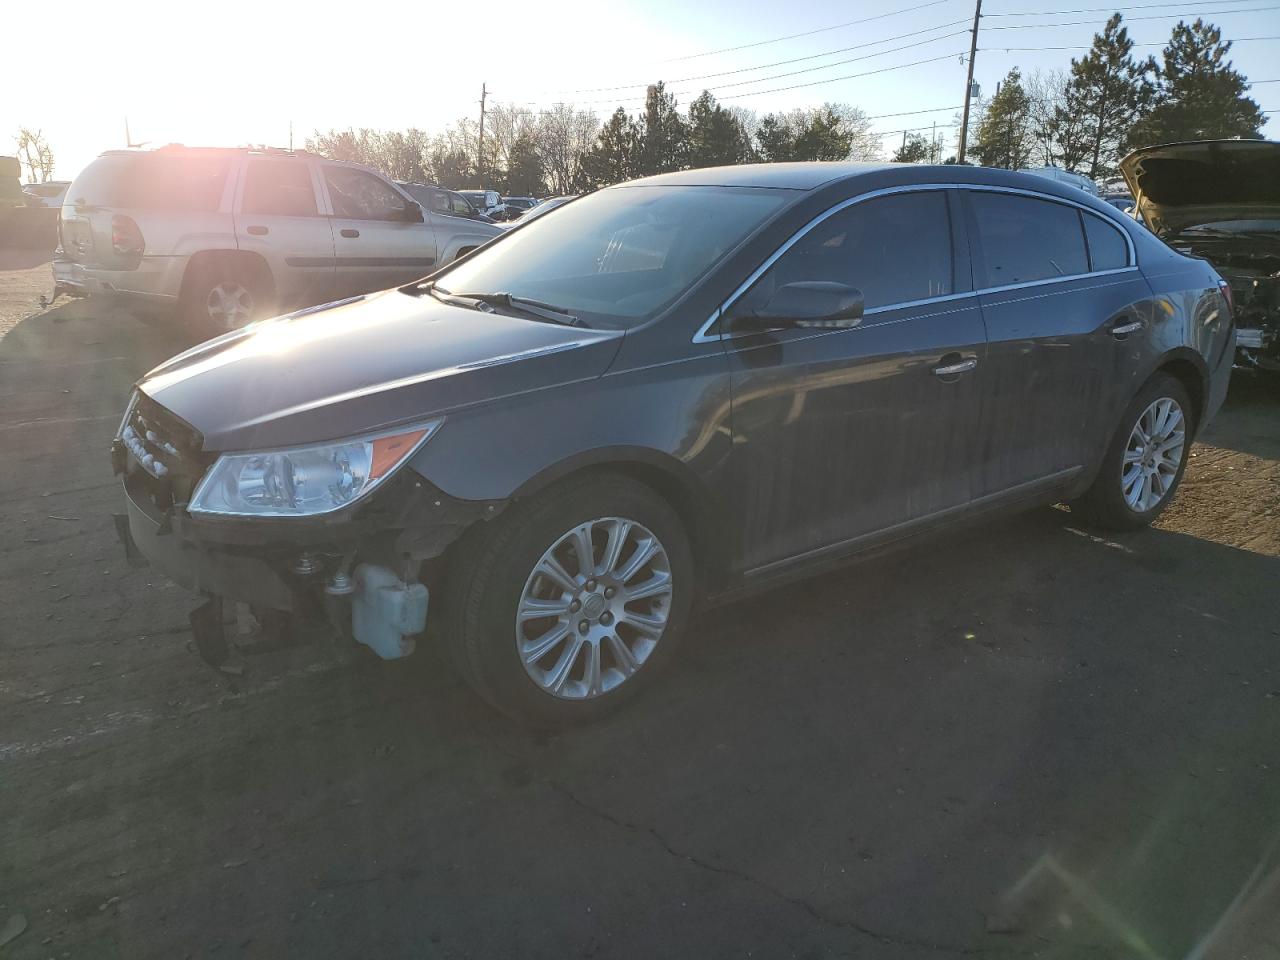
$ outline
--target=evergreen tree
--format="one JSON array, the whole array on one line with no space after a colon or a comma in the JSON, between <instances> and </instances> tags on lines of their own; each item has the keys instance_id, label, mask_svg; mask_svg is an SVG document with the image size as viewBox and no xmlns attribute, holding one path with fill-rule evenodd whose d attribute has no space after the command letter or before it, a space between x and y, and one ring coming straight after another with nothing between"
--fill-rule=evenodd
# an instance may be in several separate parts
<instances>
[{"instance_id":1,"label":"evergreen tree","mask_svg":"<svg viewBox=\"0 0 1280 960\"><path fill-rule=\"evenodd\" d=\"M748 161L752 154L750 142L738 119L731 112L720 106L709 92L704 90L702 94L690 104L687 124L688 134L688 163L691 168L736 164Z\"/></svg>"},{"instance_id":2,"label":"evergreen tree","mask_svg":"<svg viewBox=\"0 0 1280 960\"><path fill-rule=\"evenodd\" d=\"M756 144L760 158L768 162L791 161L832 161L852 159L868 160L876 158L879 152L879 139L870 132L870 122L862 111L846 105L827 103L821 107L794 110L784 114L771 114L762 119L756 131Z\"/></svg>"},{"instance_id":3,"label":"evergreen tree","mask_svg":"<svg viewBox=\"0 0 1280 960\"><path fill-rule=\"evenodd\" d=\"M1032 126L1031 102L1022 85L1020 71L1016 67L1011 69L999 86L997 92L987 105L983 118L978 128L972 152L981 165L1016 170L1025 167L1030 159L1035 142Z\"/></svg>"},{"instance_id":4,"label":"evergreen tree","mask_svg":"<svg viewBox=\"0 0 1280 960\"><path fill-rule=\"evenodd\" d=\"M1056 108L1051 132L1060 149L1062 164L1067 170L1084 173L1096 181L1114 172L1123 144L1135 122L1149 111L1155 92L1149 75L1155 70L1154 59L1138 62L1131 56L1134 45L1121 21L1120 13L1116 13L1108 20L1103 32L1095 35L1090 51L1081 59L1072 59L1070 77L1064 93L1066 102Z\"/></svg>"},{"instance_id":5,"label":"evergreen tree","mask_svg":"<svg viewBox=\"0 0 1280 960\"><path fill-rule=\"evenodd\" d=\"M675 97L666 92L664 83L660 81L648 87L644 114L641 123L640 175L650 175L684 169L688 154L688 134L686 125L678 111Z\"/></svg>"},{"instance_id":6,"label":"evergreen tree","mask_svg":"<svg viewBox=\"0 0 1280 960\"><path fill-rule=\"evenodd\" d=\"M912 133L907 136L902 145L893 154L891 161L901 163L924 163L929 162L931 155L931 146L927 138L919 134Z\"/></svg>"},{"instance_id":7,"label":"evergreen tree","mask_svg":"<svg viewBox=\"0 0 1280 960\"><path fill-rule=\"evenodd\" d=\"M1259 138L1265 118L1256 101L1246 95L1247 81L1226 58L1232 42L1222 42L1219 28L1198 18L1193 24L1178 23L1162 56L1162 63L1157 69L1158 84L1155 106L1148 115L1133 127L1127 139L1130 148L1187 140L1242 138Z\"/></svg>"},{"instance_id":8,"label":"evergreen tree","mask_svg":"<svg viewBox=\"0 0 1280 960\"><path fill-rule=\"evenodd\" d=\"M508 149L507 164L503 181L505 194L516 196L538 196L545 192L545 187L542 164L538 151L538 145L532 132L527 131L518 134Z\"/></svg>"},{"instance_id":9,"label":"evergreen tree","mask_svg":"<svg viewBox=\"0 0 1280 960\"><path fill-rule=\"evenodd\" d=\"M761 120L756 133L756 144L759 157L766 162L783 162L795 159L793 153L794 141L784 116L768 114Z\"/></svg>"},{"instance_id":10,"label":"evergreen tree","mask_svg":"<svg viewBox=\"0 0 1280 960\"><path fill-rule=\"evenodd\" d=\"M640 154L641 134L638 124L619 106L601 129L594 147L584 159L584 174L587 181L592 187L606 186L632 179L640 174Z\"/></svg>"}]
</instances>

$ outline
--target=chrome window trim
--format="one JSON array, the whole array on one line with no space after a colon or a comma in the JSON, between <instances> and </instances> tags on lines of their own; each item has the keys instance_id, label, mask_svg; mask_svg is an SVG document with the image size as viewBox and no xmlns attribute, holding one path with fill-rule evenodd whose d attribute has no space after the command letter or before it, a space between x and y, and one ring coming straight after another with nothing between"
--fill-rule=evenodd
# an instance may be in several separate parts
<instances>
[{"instance_id":1,"label":"chrome window trim","mask_svg":"<svg viewBox=\"0 0 1280 960\"><path fill-rule=\"evenodd\" d=\"M716 342L751 335L747 333L714 333L709 332L724 314L776 261L809 232L830 217L851 206L877 197L901 193L940 190L966 190L1020 195L1070 206L1108 222L1108 218L1084 203L1026 188L964 183L923 183L883 188L843 200L819 214L800 228L778 248L729 295L698 329L691 340L696 344ZM1100 276L1137 271L1136 247L1127 229L1112 223L1124 237L1128 251L1128 265L1124 267L984 288L930 298L884 305L866 310L864 316L974 296L1045 285L1094 276Z\"/></svg>"}]
</instances>

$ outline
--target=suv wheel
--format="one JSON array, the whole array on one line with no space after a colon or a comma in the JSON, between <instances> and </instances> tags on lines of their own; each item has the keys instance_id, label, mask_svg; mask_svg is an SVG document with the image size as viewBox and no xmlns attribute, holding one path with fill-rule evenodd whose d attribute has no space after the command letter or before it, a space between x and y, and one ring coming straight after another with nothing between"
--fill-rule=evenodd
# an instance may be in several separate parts
<instances>
[{"instance_id":1,"label":"suv wheel","mask_svg":"<svg viewBox=\"0 0 1280 960\"><path fill-rule=\"evenodd\" d=\"M466 546L449 595L453 652L462 674L481 695L503 713L535 726L554 727L597 719L645 687L675 652L693 596L693 565L687 538L676 513L649 488L624 476L597 474L566 482L509 509Z\"/></svg>"},{"instance_id":2,"label":"suv wheel","mask_svg":"<svg viewBox=\"0 0 1280 960\"><path fill-rule=\"evenodd\" d=\"M270 283L262 274L262 270L255 270L244 264L216 260L197 265L184 287L181 307L184 321L194 333L206 338L221 335L269 315L271 311Z\"/></svg>"},{"instance_id":3,"label":"suv wheel","mask_svg":"<svg viewBox=\"0 0 1280 960\"><path fill-rule=\"evenodd\" d=\"M1171 501L1183 475L1194 430L1190 399L1185 388L1178 379L1168 374L1156 374L1137 395L1126 410L1105 456L1098 475L1085 495L1071 505L1073 512L1080 512L1090 521L1112 530L1133 530L1151 523Z\"/></svg>"}]
</instances>

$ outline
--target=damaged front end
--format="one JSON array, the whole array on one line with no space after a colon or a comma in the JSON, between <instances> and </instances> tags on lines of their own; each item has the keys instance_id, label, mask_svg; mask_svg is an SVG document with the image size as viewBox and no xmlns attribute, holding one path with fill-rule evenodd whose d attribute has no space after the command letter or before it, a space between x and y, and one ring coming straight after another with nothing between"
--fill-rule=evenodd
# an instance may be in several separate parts
<instances>
[{"instance_id":1,"label":"damaged front end","mask_svg":"<svg viewBox=\"0 0 1280 960\"><path fill-rule=\"evenodd\" d=\"M272 641L287 642L302 626L328 624L343 638L364 644L385 660L413 653L415 637L425 629L430 588L440 556L473 523L498 515L500 503L459 501L441 493L412 469L398 469L401 457L373 491L343 507L313 516L222 516L190 509L221 458L204 452L200 433L139 392L131 403L111 452L113 468L123 481L127 512L115 520L130 563L148 562L181 585L207 599L191 618L197 648L206 661L220 666L230 653L223 631L230 602L247 604Z\"/></svg>"}]
</instances>

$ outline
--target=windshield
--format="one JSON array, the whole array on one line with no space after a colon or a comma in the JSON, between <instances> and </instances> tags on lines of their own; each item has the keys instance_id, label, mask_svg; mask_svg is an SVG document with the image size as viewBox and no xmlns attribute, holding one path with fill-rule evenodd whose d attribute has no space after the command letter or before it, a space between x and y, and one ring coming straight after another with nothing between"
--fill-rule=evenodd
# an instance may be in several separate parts
<instances>
[{"instance_id":1,"label":"windshield","mask_svg":"<svg viewBox=\"0 0 1280 960\"><path fill-rule=\"evenodd\" d=\"M793 196L789 191L702 186L636 187L609 189L578 200L553 217L538 219L438 277L437 288L449 293L503 293L553 304L593 325L630 327L650 318L670 304L715 263Z\"/></svg>"}]
</instances>

